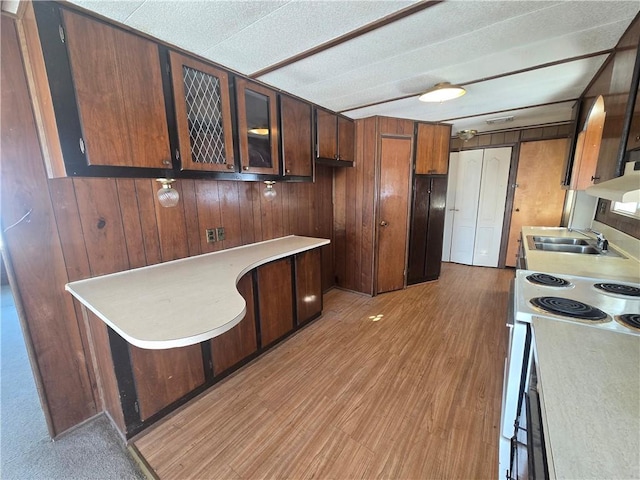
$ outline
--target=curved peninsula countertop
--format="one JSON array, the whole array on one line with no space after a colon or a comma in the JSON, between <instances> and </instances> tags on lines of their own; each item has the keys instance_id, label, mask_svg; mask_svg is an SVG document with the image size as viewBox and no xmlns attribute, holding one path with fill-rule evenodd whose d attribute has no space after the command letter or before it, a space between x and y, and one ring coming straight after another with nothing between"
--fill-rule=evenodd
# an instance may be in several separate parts
<instances>
[{"instance_id":1,"label":"curved peninsula countertop","mask_svg":"<svg viewBox=\"0 0 640 480\"><path fill-rule=\"evenodd\" d=\"M296 236L288 236L275 239L196 256L69 283L65 287L73 296L131 344L144 349L167 349L195 344L220 335L238 324L246 315L246 302L236 288L237 281L246 273L254 268L266 263L329 244L327 239Z\"/></svg>"}]
</instances>

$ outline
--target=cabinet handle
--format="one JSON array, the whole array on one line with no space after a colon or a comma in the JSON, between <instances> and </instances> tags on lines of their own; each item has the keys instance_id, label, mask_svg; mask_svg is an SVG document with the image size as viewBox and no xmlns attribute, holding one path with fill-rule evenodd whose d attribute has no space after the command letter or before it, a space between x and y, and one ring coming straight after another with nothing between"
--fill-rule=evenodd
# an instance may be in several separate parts
<instances>
[{"instance_id":1,"label":"cabinet handle","mask_svg":"<svg viewBox=\"0 0 640 480\"><path fill-rule=\"evenodd\" d=\"M234 165L232 164L227 164L227 169L231 170L234 169Z\"/></svg>"},{"instance_id":2,"label":"cabinet handle","mask_svg":"<svg viewBox=\"0 0 640 480\"><path fill-rule=\"evenodd\" d=\"M449 211L459 211L459 209L454 208L450 208Z\"/></svg>"},{"instance_id":3,"label":"cabinet handle","mask_svg":"<svg viewBox=\"0 0 640 480\"><path fill-rule=\"evenodd\" d=\"M246 171L248 171L250 167L248 166L243 166L243 170Z\"/></svg>"},{"instance_id":4,"label":"cabinet handle","mask_svg":"<svg viewBox=\"0 0 640 480\"><path fill-rule=\"evenodd\" d=\"M380 226L384 227L388 226L388 222L387 222L383 220L383 221L380 222Z\"/></svg>"},{"instance_id":5,"label":"cabinet handle","mask_svg":"<svg viewBox=\"0 0 640 480\"><path fill-rule=\"evenodd\" d=\"M600 178L600 176L591 176L591 180L592 182L596 180L599 180Z\"/></svg>"}]
</instances>

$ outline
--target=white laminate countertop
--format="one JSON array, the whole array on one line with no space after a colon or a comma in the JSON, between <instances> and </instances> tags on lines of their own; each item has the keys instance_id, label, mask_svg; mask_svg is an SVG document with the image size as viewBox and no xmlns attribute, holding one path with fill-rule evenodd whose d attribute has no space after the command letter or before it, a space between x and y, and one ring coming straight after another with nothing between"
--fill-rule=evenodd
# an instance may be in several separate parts
<instances>
[{"instance_id":1,"label":"white laminate countertop","mask_svg":"<svg viewBox=\"0 0 640 480\"><path fill-rule=\"evenodd\" d=\"M551 319L533 317L534 338L544 431L550 476L559 479L640 479L640 337Z\"/></svg>"},{"instance_id":2,"label":"white laminate countertop","mask_svg":"<svg viewBox=\"0 0 640 480\"><path fill-rule=\"evenodd\" d=\"M222 334L240 322L246 313L246 302L236 289L236 284L240 277L250 270L265 263L328 244L330 240L297 236L288 236L280 238L126 271L69 283L65 287L68 291L131 344L145 349L165 349L195 344Z\"/></svg>"},{"instance_id":3,"label":"white laminate countertop","mask_svg":"<svg viewBox=\"0 0 640 480\"><path fill-rule=\"evenodd\" d=\"M528 248L527 235L579 238L593 238L576 231L571 231L563 227L535 227L527 226L522 228L522 234L527 264L527 269L546 273L565 274L633 282L640 282L640 262L616 245L611 246L624 255L624 257L618 257L533 250Z\"/></svg>"}]
</instances>

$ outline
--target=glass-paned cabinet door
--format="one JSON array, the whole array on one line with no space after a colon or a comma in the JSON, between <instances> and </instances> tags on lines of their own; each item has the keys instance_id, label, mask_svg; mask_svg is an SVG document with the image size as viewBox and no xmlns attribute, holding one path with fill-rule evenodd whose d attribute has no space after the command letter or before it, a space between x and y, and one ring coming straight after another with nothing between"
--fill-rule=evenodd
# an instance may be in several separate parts
<instances>
[{"instance_id":1,"label":"glass-paned cabinet door","mask_svg":"<svg viewBox=\"0 0 640 480\"><path fill-rule=\"evenodd\" d=\"M231 114L227 73L221 70L172 51L170 57L180 156L181 170L218 171L234 171L233 141L231 121Z\"/></svg>"},{"instance_id":2,"label":"glass-paned cabinet door","mask_svg":"<svg viewBox=\"0 0 640 480\"><path fill-rule=\"evenodd\" d=\"M236 78L239 141L242 171L248 173L278 175L280 170L279 166L276 92L267 88L240 78Z\"/></svg>"}]
</instances>

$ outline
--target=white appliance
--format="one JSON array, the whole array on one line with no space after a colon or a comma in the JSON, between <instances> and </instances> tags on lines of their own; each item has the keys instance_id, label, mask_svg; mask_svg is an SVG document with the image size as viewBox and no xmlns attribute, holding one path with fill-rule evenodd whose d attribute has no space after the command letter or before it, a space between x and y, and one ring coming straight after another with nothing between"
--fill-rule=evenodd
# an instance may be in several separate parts
<instances>
[{"instance_id":1,"label":"white appliance","mask_svg":"<svg viewBox=\"0 0 640 480\"><path fill-rule=\"evenodd\" d=\"M530 344L531 333L529 325L533 316L549 318L559 321L579 323L588 328L603 329L631 335L640 335L640 284L561 274L555 275L525 270L518 270L514 281L513 296L513 312L507 324L508 330L508 339L504 378L500 434L499 478L504 479L510 465L511 448L519 413L522 409L523 393L527 388L531 365Z\"/></svg>"}]
</instances>

